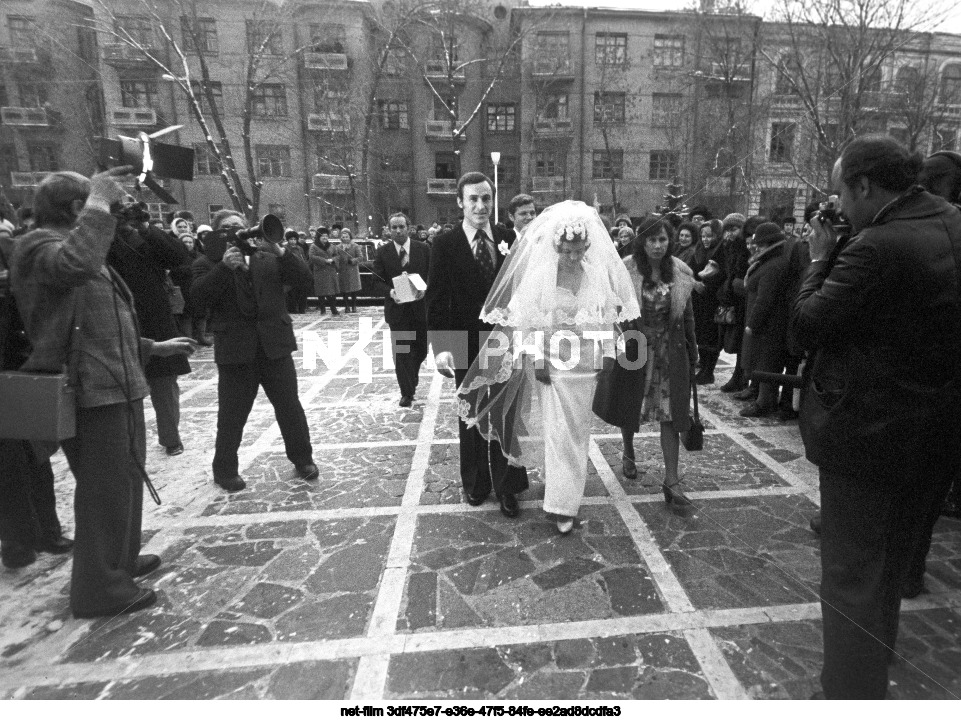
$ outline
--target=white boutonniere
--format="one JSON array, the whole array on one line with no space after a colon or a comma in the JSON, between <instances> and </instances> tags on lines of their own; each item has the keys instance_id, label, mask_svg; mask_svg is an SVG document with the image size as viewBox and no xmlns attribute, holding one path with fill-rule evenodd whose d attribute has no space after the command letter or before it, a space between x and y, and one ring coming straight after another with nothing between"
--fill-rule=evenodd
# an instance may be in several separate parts
<instances>
[{"instance_id":1,"label":"white boutonniere","mask_svg":"<svg viewBox=\"0 0 961 721\"><path fill-rule=\"evenodd\" d=\"M510 249L506 241L501 240L497 247L501 255L506 256L510 254Z\"/></svg>"}]
</instances>

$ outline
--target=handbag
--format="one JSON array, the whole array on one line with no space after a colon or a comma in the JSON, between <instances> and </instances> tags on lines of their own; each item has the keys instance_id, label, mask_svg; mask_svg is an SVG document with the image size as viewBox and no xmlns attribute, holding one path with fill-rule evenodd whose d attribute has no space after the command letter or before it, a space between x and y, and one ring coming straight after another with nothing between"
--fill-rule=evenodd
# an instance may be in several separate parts
<instances>
[{"instance_id":1,"label":"handbag","mask_svg":"<svg viewBox=\"0 0 961 721\"><path fill-rule=\"evenodd\" d=\"M725 325L734 325L737 323L737 319L735 306L731 305L720 305L715 312L714 319L714 323Z\"/></svg>"},{"instance_id":2,"label":"handbag","mask_svg":"<svg viewBox=\"0 0 961 721\"><path fill-rule=\"evenodd\" d=\"M179 315L183 313L185 308L185 300L181 288L173 283L168 270L165 276L164 285L172 315Z\"/></svg>"},{"instance_id":3,"label":"handbag","mask_svg":"<svg viewBox=\"0 0 961 721\"><path fill-rule=\"evenodd\" d=\"M639 357L638 341L632 339L627 342L623 353L619 353L617 358L606 364L599 373L592 404L592 411L603 421L611 425L628 431L637 432L640 427L641 406L643 399L643 390L647 364L635 369L627 367L627 363L635 363Z\"/></svg>"},{"instance_id":4,"label":"handbag","mask_svg":"<svg viewBox=\"0 0 961 721\"><path fill-rule=\"evenodd\" d=\"M692 379L693 411L693 415L689 429L682 436L682 441L684 446L687 451L699 451L703 450L703 441L704 427L700 419L699 414L697 387L696 383Z\"/></svg>"},{"instance_id":5,"label":"handbag","mask_svg":"<svg viewBox=\"0 0 961 721\"><path fill-rule=\"evenodd\" d=\"M67 368L62 373L50 373L23 371L12 371L0 372L0 438L55 443L76 436L76 404L77 368L79 352L79 334L75 327L78 314L79 297L83 290L77 289L74 301L73 316L71 320L71 339Z\"/></svg>"}]
</instances>

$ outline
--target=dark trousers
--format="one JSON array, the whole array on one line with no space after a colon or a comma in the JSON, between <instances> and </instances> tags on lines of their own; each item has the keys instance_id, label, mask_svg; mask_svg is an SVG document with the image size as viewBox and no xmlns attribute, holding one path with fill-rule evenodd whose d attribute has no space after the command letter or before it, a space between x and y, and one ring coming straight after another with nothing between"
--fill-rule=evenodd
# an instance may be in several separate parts
<instances>
[{"instance_id":1,"label":"dark trousers","mask_svg":"<svg viewBox=\"0 0 961 721\"><path fill-rule=\"evenodd\" d=\"M501 450L500 444L496 441L487 441L480 433L476 427L468 428L464 421L459 419L459 449L461 478L465 494L476 496L486 496L492 489L498 498L505 493L518 494L529 488L526 468L509 465ZM459 369L455 371L455 385L460 386L467 374L467 369Z\"/></svg>"},{"instance_id":2,"label":"dark trousers","mask_svg":"<svg viewBox=\"0 0 961 721\"><path fill-rule=\"evenodd\" d=\"M294 363L290 355L275 359L268 359L259 345L257 356L251 364L218 364L218 414L213 473L217 478L230 478L238 474L238 450L242 440L244 427L260 387L262 386L273 408L283 438L288 459L297 466L312 463L312 450L306 416L299 399L297 379Z\"/></svg>"},{"instance_id":3,"label":"dark trousers","mask_svg":"<svg viewBox=\"0 0 961 721\"><path fill-rule=\"evenodd\" d=\"M151 400L156 416L158 439L160 445L167 447L181 445L181 438L179 432L180 408L180 391L177 376L173 375L148 378Z\"/></svg>"},{"instance_id":4,"label":"dark trousers","mask_svg":"<svg viewBox=\"0 0 961 721\"><path fill-rule=\"evenodd\" d=\"M53 472L48 459L38 460L29 441L2 439L0 443L0 542L32 548L35 542L45 536L57 536L62 528L57 515Z\"/></svg>"},{"instance_id":5,"label":"dark trousers","mask_svg":"<svg viewBox=\"0 0 961 721\"><path fill-rule=\"evenodd\" d=\"M78 614L93 614L117 607L133 600L139 591L133 577L141 545L141 527L144 478L143 471L146 449L143 400L77 410L77 435L63 442L62 447L76 482L75 501L75 539L70 596L71 609Z\"/></svg>"},{"instance_id":6,"label":"dark trousers","mask_svg":"<svg viewBox=\"0 0 961 721\"><path fill-rule=\"evenodd\" d=\"M888 667L896 642L901 598L900 590L911 562L921 545L930 510L943 484L935 482L932 473L944 472L946 453L932 449L931 458L913 464L913 470L900 469L895 473L854 475L820 472L822 580L821 584L824 654L824 664L820 680L827 699L884 699L887 689Z\"/></svg>"},{"instance_id":7,"label":"dark trousers","mask_svg":"<svg viewBox=\"0 0 961 721\"><path fill-rule=\"evenodd\" d=\"M402 396L413 397L418 385L420 368L428 353L427 328L426 317L413 319L398 314L389 325L391 331L393 360L395 365L395 372Z\"/></svg>"},{"instance_id":8,"label":"dark trousers","mask_svg":"<svg viewBox=\"0 0 961 721\"><path fill-rule=\"evenodd\" d=\"M337 299L337 295L327 295L325 296L318 296L318 304L322 313L326 312L326 307L330 307L331 314L335 315L339 314L336 305Z\"/></svg>"}]
</instances>

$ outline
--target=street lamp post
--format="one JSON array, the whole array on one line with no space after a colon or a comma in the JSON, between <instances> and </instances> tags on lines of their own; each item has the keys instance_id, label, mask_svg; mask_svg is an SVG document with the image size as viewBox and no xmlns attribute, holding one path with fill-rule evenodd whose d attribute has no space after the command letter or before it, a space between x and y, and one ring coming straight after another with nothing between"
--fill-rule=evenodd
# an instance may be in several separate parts
<instances>
[{"instance_id":1,"label":"street lamp post","mask_svg":"<svg viewBox=\"0 0 961 721\"><path fill-rule=\"evenodd\" d=\"M494 203L495 225L497 225L499 221L498 202L498 169L501 153L496 151L491 152L491 156L494 166Z\"/></svg>"}]
</instances>

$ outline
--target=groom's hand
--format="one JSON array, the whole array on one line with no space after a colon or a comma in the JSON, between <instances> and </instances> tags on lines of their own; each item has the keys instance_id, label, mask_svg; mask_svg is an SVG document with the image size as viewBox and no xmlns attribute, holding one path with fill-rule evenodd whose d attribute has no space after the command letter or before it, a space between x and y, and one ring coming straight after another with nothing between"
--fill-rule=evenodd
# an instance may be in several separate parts
<instances>
[{"instance_id":1,"label":"groom's hand","mask_svg":"<svg viewBox=\"0 0 961 721\"><path fill-rule=\"evenodd\" d=\"M448 378L454 378L453 361L452 352L444 351L435 355L435 364L439 373Z\"/></svg>"}]
</instances>

